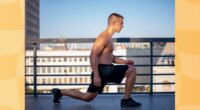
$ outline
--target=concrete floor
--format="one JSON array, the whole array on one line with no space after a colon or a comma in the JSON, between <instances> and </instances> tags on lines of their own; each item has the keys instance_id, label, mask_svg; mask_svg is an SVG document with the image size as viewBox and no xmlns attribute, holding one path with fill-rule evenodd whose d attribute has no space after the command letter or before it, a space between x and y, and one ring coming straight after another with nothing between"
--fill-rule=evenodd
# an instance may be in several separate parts
<instances>
[{"instance_id":1,"label":"concrete floor","mask_svg":"<svg viewBox=\"0 0 200 110\"><path fill-rule=\"evenodd\" d=\"M103 95L104 94L97 96L94 100L90 102L86 102L78 100L68 97L63 97L61 101L61 104L54 104L52 101L52 95L40 95L36 98L35 98L31 95L26 95L25 102L26 102L25 106L25 110L175 110L175 101L174 94L155 94L151 96L147 94L133 94L132 97L134 100L142 103L142 105L141 107L137 107L121 108L120 105L120 101L123 96L122 94L117 94Z\"/></svg>"}]
</instances>

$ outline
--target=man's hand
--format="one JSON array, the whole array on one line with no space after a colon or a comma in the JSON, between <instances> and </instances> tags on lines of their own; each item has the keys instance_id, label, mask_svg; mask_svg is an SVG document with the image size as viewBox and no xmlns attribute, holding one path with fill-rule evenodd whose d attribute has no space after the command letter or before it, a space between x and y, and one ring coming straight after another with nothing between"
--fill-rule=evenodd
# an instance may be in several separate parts
<instances>
[{"instance_id":1,"label":"man's hand","mask_svg":"<svg viewBox=\"0 0 200 110\"><path fill-rule=\"evenodd\" d=\"M126 64L131 65L135 64L134 63L134 61L128 60L126 60Z\"/></svg>"},{"instance_id":2,"label":"man's hand","mask_svg":"<svg viewBox=\"0 0 200 110\"><path fill-rule=\"evenodd\" d=\"M101 85L101 80L99 76L97 75L95 75L93 81L94 81L94 85L98 87L102 86Z\"/></svg>"}]
</instances>

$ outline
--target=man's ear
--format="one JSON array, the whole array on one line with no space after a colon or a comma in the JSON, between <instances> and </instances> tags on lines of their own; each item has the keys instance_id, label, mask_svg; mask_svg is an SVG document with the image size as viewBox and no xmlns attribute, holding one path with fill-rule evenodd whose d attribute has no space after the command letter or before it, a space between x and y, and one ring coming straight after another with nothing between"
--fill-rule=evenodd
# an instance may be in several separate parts
<instances>
[{"instance_id":1,"label":"man's ear","mask_svg":"<svg viewBox=\"0 0 200 110\"><path fill-rule=\"evenodd\" d=\"M116 21L113 21L112 24L114 27L116 25Z\"/></svg>"}]
</instances>

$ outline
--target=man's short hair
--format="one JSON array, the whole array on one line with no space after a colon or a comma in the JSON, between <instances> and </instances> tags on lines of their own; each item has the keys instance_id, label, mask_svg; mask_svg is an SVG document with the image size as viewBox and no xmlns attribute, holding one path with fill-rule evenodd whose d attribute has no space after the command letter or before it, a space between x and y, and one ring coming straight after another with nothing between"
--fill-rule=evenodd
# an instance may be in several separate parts
<instances>
[{"instance_id":1,"label":"man's short hair","mask_svg":"<svg viewBox=\"0 0 200 110\"><path fill-rule=\"evenodd\" d=\"M108 20L108 25L109 23L110 19L113 15L114 16L124 19L125 18L121 15L117 13L113 13L109 15Z\"/></svg>"}]
</instances>

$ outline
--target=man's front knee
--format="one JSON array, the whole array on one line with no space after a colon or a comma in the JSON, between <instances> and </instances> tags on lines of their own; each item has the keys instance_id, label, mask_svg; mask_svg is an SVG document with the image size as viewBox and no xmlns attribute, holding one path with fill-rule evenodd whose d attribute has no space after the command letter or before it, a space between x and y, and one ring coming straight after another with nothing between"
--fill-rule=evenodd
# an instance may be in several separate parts
<instances>
[{"instance_id":1,"label":"man's front knee","mask_svg":"<svg viewBox=\"0 0 200 110\"><path fill-rule=\"evenodd\" d=\"M128 69L130 70L127 72L134 73L135 75L136 71L136 68L133 66L131 65L130 64Z\"/></svg>"}]
</instances>

